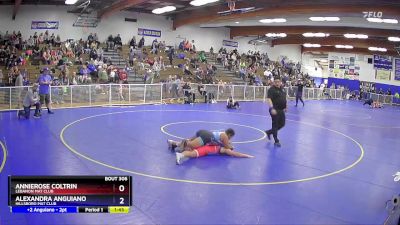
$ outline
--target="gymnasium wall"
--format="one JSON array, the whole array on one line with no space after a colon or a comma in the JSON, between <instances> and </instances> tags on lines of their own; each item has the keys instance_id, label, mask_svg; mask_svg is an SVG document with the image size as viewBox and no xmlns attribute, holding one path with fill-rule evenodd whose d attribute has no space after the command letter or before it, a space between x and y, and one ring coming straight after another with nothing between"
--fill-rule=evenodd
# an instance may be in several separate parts
<instances>
[{"instance_id":1,"label":"gymnasium wall","mask_svg":"<svg viewBox=\"0 0 400 225\"><path fill-rule=\"evenodd\" d=\"M157 16L150 14L143 14L132 12L120 12L104 19L97 28L84 29L72 26L76 18L75 14L67 13L67 10L72 8L65 6L40 6L32 5L28 6L24 5L20 7L15 21L11 19L12 16L13 6L0 6L0 31L4 32L8 30L11 32L20 30L26 39L36 31L39 33L46 30L31 30L31 22L36 20L51 21L60 21L60 26L59 30L51 30L48 32L59 34L63 40L68 38L79 39L83 37L87 39L88 33L95 32L98 34L100 41L104 41L110 34L120 34L124 43L128 42L134 34L138 40L137 29L141 28L157 30L161 30L162 36L158 40L166 41L166 45L177 45L182 39L194 40L197 49L208 51L212 45L216 52L222 45L222 40L229 40L229 28L200 28L197 26L187 26L181 27L174 31L172 28L172 21L162 16ZM240 38L233 40L239 42L239 52L246 52L250 49L263 52L267 51L271 59L276 59L281 55L285 55L296 62L301 60L300 47L295 45L269 47L265 45L261 46L248 45L248 41L253 38ZM145 37L145 42L148 46L154 38L152 37ZM137 22L124 22L125 18L130 18L137 19Z\"/></svg>"},{"instance_id":2,"label":"gymnasium wall","mask_svg":"<svg viewBox=\"0 0 400 225\"><path fill-rule=\"evenodd\" d=\"M342 53L330 52L328 58L332 60L332 57L354 57L355 59L355 65L357 65L360 67L359 74L359 80L361 81L365 81L383 84L387 85L400 86L400 81L398 81L394 80L395 67L394 63L394 59L392 57L393 66L393 70L392 68L391 73L390 80L386 80L376 79L376 71L373 64L369 64L368 62L368 58L373 58L373 55L362 55L356 54Z\"/></svg>"}]
</instances>

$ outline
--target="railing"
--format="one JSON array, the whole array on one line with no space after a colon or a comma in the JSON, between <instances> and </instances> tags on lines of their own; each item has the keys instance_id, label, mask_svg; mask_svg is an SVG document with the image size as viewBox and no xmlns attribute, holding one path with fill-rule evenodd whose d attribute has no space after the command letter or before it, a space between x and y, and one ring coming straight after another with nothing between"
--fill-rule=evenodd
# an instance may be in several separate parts
<instances>
[{"instance_id":1,"label":"railing","mask_svg":"<svg viewBox=\"0 0 400 225\"><path fill-rule=\"evenodd\" d=\"M182 86L172 83L164 83L162 84L99 84L83 85L61 86L51 86L50 92L53 108L83 107L115 105L129 105L162 103L172 99L183 99L188 90L183 90ZM216 101L226 101L228 97L232 96L236 101L265 101L269 87L263 86L233 85L205 85L199 92L199 84L191 83L191 94L195 94L196 102L205 102L205 92L208 96L212 95ZM29 87L0 87L0 110L14 110L22 108L22 101ZM318 88L304 88L303 93L303 100L310 100L333 99L337 100L346 99L347 92L340 89L325 89L324 91ZM381 95L377 94L370 94L366 97L388 104L400 104L400 101L392 96ZM288 99L295 99L297 90L297 87L285 87Z\"/></svg>"}]
</instances>

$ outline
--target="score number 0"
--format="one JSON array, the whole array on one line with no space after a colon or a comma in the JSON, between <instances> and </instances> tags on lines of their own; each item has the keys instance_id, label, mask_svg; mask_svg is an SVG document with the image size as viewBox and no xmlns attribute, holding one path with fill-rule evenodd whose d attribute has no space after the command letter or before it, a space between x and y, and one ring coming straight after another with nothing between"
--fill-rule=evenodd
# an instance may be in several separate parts
<instances>
[{"instance_id":1,"label":"score number 0","mask_svg":"<svg viewBox=\"0 0 400 225\"><path fill-rule=\"evenodd\" d=\"M118 189L120 192L124 192L125 190L125 186L123 185L119 185ZM120 205L123 205L124 203L124 198L122 197L120 197Z\"/></svg>"}]
</instances>

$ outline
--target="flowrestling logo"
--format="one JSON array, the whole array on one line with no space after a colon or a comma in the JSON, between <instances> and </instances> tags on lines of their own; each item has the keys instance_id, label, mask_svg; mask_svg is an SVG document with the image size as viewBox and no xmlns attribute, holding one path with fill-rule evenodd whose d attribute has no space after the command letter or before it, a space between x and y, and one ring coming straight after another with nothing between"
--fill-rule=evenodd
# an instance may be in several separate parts
<instances>
[{"instance_id":1,"label":"flowrestling logo","mask_svg":"<svg viewBox=\"0 0 400 225\"><path fill-rule=\"evenodd\" d=\"M382 18L383 14L383 12L376 12L373 11L369 12L363 12L364 16L364 18Z\"/></svg>"}]
</instances>

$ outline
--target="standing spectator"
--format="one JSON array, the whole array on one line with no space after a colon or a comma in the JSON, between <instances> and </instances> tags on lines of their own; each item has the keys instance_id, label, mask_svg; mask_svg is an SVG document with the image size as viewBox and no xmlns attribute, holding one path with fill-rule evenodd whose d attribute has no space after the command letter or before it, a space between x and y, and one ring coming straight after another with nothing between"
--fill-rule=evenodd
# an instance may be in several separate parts
<instances>
[{"instance_id":1,"label":"standing spectator","mask_svg":"<svg viewBox=\"0 0 400 225\"><path fill-rule=\"evenodd\" d=\"M135 54L134 47L132 46L130 47L129 58L129 64L132 68L134 64L134 58Z\"/></svg>"},{"instance_id":2,"label":"standing spectator","mask_svg":"<svg viewBox=\"0 0 400 225\"><path fill-rule=\"evenodd\" d=\"M3 86L4 75L1 69L0 70L0 86Z\"/></svg>"},{"instance_id":3,"label":"standing spectator","mask_svg":"<svg viewBox=\"0 0 400 225\"><path fill-rule=\"evenodd\" d=\"M171 47L169 51L168 56L170 63L171 66L173 66L173 60L174 52L174 48Z\"/></svg>"},{"instance_id":4,"label":"standing spectator","mask_svg":"<svg viewBox=\"0 0 400 225\"><path fill-rule=\"evenodd\" d=\"M49 114L54 114L54 113L51 109L50 89L50 85L52 81L52 76L51 78L50 72L48 68L44 68L43 73L40 75L39 80L40 88L39 86L39 91L40 101L41 105L46 104L47 109Z\"/></svg>"}]
</instances>

